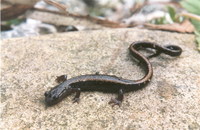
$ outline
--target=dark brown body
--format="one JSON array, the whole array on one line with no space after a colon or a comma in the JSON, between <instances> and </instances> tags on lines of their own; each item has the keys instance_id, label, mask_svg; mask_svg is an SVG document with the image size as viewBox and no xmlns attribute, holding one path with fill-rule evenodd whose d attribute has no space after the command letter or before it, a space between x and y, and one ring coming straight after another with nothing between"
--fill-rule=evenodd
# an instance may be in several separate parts
<instances>
[{"instance_id":1,"label":"dark brown body","mask_svg":"<svg viewBox=\"0 0 200 130\"><path fill-rule=\"evenodd\" d=\"M129 48L131 55L135 58L143 65L144 69L146 72L145 76L141 79L137 80L130 80L117 77L116 76L106 75L95 74L91 75L83 75L68 79L62 77L65 77L63 76L59 77L58 80L62 83L57 86L53 88L49 91L45 93L45 100L48 106L49 105L53 105L59 102L65 97L70 94L76 91L76 95L73 101L77 102L79 98L80 94L80 91L98 91L109 92L114 93L119 92L119 94L118 98L110 100L112 101L110 102L115 104L113 105L120 105L122 101L123 97L123 93L126 92L132 91L143 88L146 84L150 81L153 74L153 70L151 64L148 59L139 53L138 50L141 48L151 48L156 50L156 53L148 57L150 58L158 55L162 53L172 56L178 56L181 54L182 50L180 47L172 45L167 46L163 47L158 45L154 43L142 41L143 42L135 42L131 44Z\"/></svg>"}]
</instances>

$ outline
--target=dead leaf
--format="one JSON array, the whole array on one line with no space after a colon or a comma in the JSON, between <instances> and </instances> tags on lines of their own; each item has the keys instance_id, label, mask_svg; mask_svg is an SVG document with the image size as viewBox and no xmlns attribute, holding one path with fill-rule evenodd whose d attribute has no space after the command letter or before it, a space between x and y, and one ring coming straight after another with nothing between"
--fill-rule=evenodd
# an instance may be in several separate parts
<instances>
[{"instance_id":1,"label":"dead leaf","mask_svg":"<svg viewBox=\"0 0 200 130\"><path fill-rule=\"evenodd\" d=\"M149 23L144 24L145 27L149 29L161 30L170 31L185 33L190 33L194 32L195 28L194 27L190 22L189 20L186 20L184 21L180 24L176 23L172 24L166 24L162 25L148 24Z\"/></svg>"},{"instance_id":2,"label":"dead leaf","mask_svg":"<svg viewBox=\"0 0 200 130\"><path fill-rule=\"evenodd\" d=\"M8 20L18 17L20 15L24 14L28 9L33 8L34 4L30 5L29 3L29 5L23 4L13 4L6 2L3 1L2 3L1 14L1 19L2 21L7 20Z\"/></svg>"},{"instance_id":3,"label":"dead leaf","mask_svg":"<svg viewBox=\"0 0 200 130\"><path fill-rule=\"evenodd\" d=\"M9 4L16 5L14 4L21 5L31 5L29 6L33 5L39 1L41 0L2 0L2 2L11 3Z\"/></svg>"}]
</instances>

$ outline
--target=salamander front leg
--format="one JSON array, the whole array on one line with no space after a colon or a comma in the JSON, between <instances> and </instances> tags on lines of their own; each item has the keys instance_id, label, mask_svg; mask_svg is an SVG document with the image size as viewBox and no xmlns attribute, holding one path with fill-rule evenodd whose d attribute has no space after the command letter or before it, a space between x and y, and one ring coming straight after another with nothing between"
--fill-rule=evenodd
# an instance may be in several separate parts
<instances>
[{"instance_id":1,"label":"salamander front leg","mask_svg":"<svg viewBox=\"0 0 200 130\"><path fill-rule=\"evenodd\" d=\"M112 107L116 105L121 106L121 104L123 100L124 96L123 95L123 89L120 89L118 95L118 97L116 98L111 98L111 101L110 99L109 104L112 104Z\"/></svg>"},{"instance_id":2,"label":"salamander front leg","mask_svg":"<svg viewBox=\"0 0 200 130\"><path fill-rule=\"evenodd\" d=\"M57 83L61 83L67 80L67 75L60 75L62 76L57 76L56 81Z\"/></svg>"},{"instance_id":3,"label":"salamander front leg","mask_svg":"<svg viewBox=\"0 0 200 130\"><path fill-rule=\"evenodd\" d=\"M79 88L72 88L72 92L75 92L76 93L74 98L72 99L73 103L76 103L74 102L79 103L80 99L80 97L81 89Z\"/></svg>"}]
</instances>

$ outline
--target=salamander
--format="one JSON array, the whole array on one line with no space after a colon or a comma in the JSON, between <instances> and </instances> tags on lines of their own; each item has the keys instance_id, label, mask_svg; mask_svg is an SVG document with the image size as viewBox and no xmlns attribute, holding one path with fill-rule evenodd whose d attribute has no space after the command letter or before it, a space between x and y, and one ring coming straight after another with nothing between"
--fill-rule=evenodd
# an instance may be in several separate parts
<instances>
[{"instance_id":1,"label":"salamander","mask_svg":"<svg viewBox=\"0 0 200 130\"><path fill-rule=\"evenodd\" d=\"M126 92L134 91L143 88L151 80L153 73L152 65L151 64L148 59L159 55L162 53L166 54L170 56L178 56L182 53L182 49L178 46L173 45L161 46L157 44L152 42L142 41L137 41L139 42L134 42L130 45L129 49L131 57L132 56L139 61L142 65L146 73L145 76L138 80L131 80L122 78L112 75L94 74L82 75L68 79L66 75L59 76L56 80L59 84L48 91L45 92L45 101L47 106L51 106L56 104L58 103L64 98L73 93L75 93L75 97L73 98L73 102L79 102L80 96L81 91L99 91L113 93L118 93L118 96L115 98L111 98L109 104L115 105L119 105L120 106L122 102L124 97L123 94ZM138 51L142 48L150 48L156 51L155 52L155 53L147 57L144 56Z\"/></svg>"}]
</instances>

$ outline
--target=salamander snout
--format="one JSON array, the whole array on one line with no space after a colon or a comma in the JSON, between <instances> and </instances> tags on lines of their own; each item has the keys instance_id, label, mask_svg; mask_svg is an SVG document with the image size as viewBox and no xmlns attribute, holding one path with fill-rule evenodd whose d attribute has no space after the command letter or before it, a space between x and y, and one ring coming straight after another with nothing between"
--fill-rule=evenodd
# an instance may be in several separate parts
<instances>
[{"instance_id":1,"label":"salamander snout","mask_svg":"<svg viewBox=\"0 0 200 130\"><path fill-rule=\"evenodd\" d=\"M45 102L47 106L50 106L55 104L59 102L59 96L53 91L46 91L44 94L45 98Z\"/></svg>"}]
</instances>

